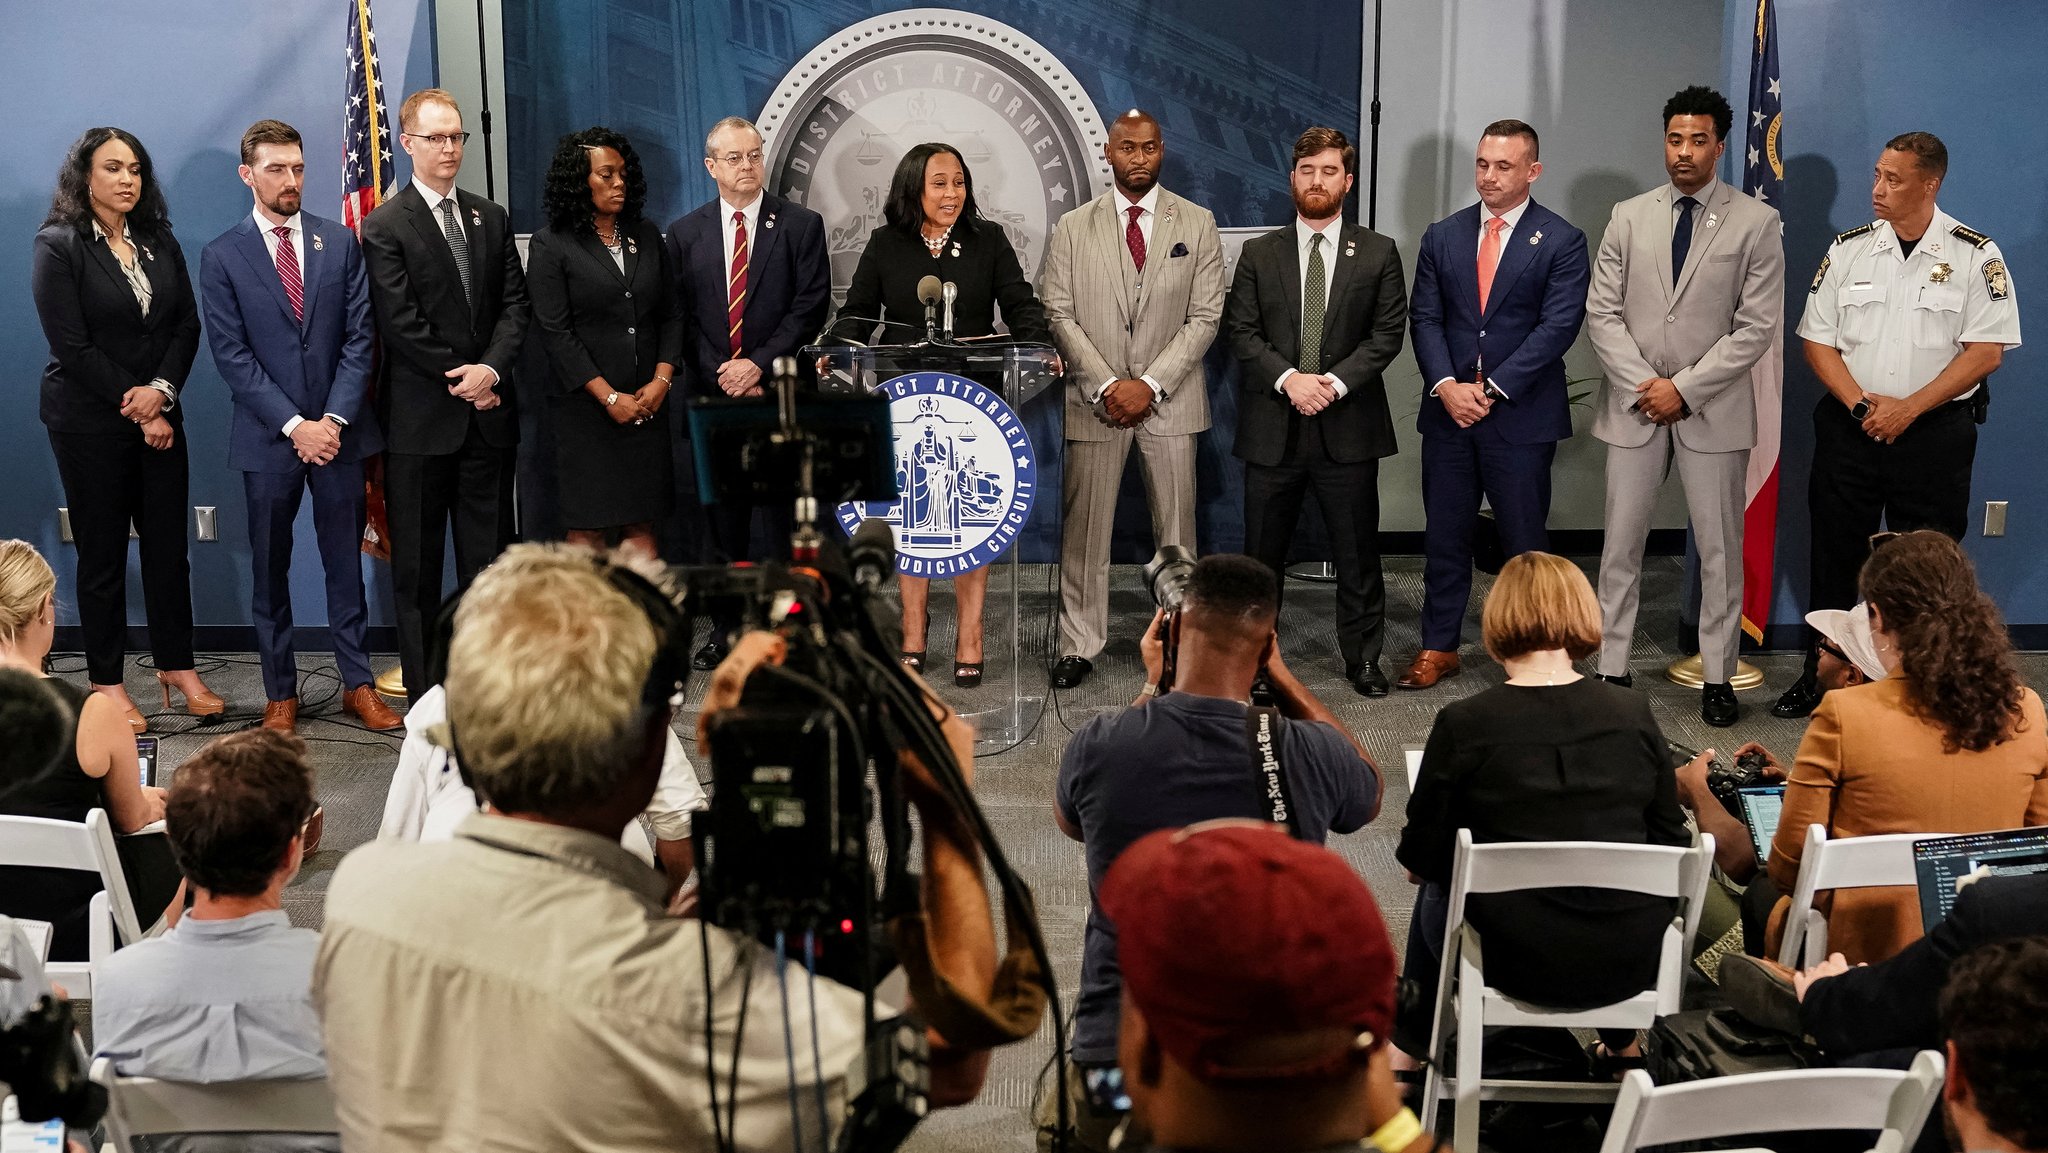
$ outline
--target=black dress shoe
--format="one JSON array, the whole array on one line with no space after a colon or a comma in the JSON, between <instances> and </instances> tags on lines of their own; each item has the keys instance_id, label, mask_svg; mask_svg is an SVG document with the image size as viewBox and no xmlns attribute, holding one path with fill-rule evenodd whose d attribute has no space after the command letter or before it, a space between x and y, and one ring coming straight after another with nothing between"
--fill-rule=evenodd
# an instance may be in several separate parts
<instances>
[{"instance_id":1,"label":"black dress shoe","mask_svg":"<svg viewBox=\"0 0 2048 1153\"><path fill-rule=\"evenodd\" d=\"M1378 661L1367 661L1361 665L1346 669L1346 675L1357 693L1370 698L1386 697L1390 690L1389 682Z\"/></svg>"},{"instance_id":2,"label":"black dress shoe","mask_svg":"<svg viewBox=\"0 0 2048 1153\"><path fill-rule=\"evenodd\" d=\"M1739 708L1733 688L1728 684L1707 683L1702 687L1701 717L1708 725L1716 727L1729 727L1736 723L1739 716Z\"/></svg>"},{"instance_id":3,"label":"black dress shoe","mask_svg":"<svg viewBox=\"0 0 2048 1153\"><path fill-rule=\"evenodd\" d=\"M1092 671L1092 663L1085 658L1073 655L1061 657L1052 670L1051 685L1056 689L1071 689L1080 686Z\"/></svg>"},{"instance_id":4,"label":"black dress shoe","mask_svg":"<svg viewBox=\"0 0 2048 1153\"><path fill-rule=\"evenodd\" d=\"M1785 691L1771 709L1772 716L1790 719L1806 717L1816 708L1821 698L1822 692L1816 680L1809 674L1803 674L1800 679Z\"/></svg>"},{"instance_id":5,"label":"black dress shoe","mask_svg":"<svg viewBox=\"0 0 2048 1153\"><path fill-rule=\"evenodd\" d=\"M1599 679L1624 688L1633 688L1632 673L1625 673L1617 676L1613 676L1605 674L1595 674Z\"/></svg>"},{"instance_id":6,"label":"black dress shoe","mask_svg":"<svg viewBox=\"0 0 2048 1153\"><path fill-rule=\"evenodd\" d=\"M715 669L723 662L729 651L727 647L714 640L706 642L693 656L691 663L694 669L704 671Z\"/></svg>"}]
</instances>

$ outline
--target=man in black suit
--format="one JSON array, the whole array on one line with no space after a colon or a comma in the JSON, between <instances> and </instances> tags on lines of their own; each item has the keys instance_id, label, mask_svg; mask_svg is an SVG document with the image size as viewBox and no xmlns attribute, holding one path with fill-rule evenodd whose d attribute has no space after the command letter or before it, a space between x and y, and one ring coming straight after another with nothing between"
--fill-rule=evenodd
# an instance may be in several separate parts
<instances>
[{"instance_id":1,"label":"man in black suit","mask_svg":"<svg viewBox=\"0 0 2048 1153\"><path fill-rule=\"evenodd\" d=\"M693 395L712 397L757 397L764 396L767 373L776 357L794 356L818 334L830 305L830 272L822 218L815 212L764 191L763 139L752 123L740 117L726 117L715 124L705 140L704 165L720 191L718 197L670 223L666 239L681 309L688 318L683 365ZM788 547L790 510L769 510L767 532L753 534L754 506L741 500L708 509L714 542L726 561L750 561L777 554ZM694 668L711 670L723 659L725 627L715 627L710 641L694 656ZM685 490L694 471L686 454L677 471ZM687 452L687 424L674 421Z\"/></svg>"},{"instance_id":2,"label":"man in black suit","mask_svg":"<svg viewBox=\"0 0 2048 1153\"><path fill-rule=\"evenodd\" d=\"M1234 453L1246 463L1245 498L1246 552L1283 574L1304 496L1313 490L1324 520L1337 576L1337 630L1347 681L1369 698L1387 695L1388 681L1381 668L1385 595L1378 544L1378 460L1398 451L1381 375L1403 346L1407 312L1401 259L1393 240L1339 218L1355 179L1356 150L1340 131L1314 126L1295 142L1291 186L1297 220L1243 245L1225 309L1224 326L1242 374Z\"/></svg>"},{"instance_id":3,"label":"man in black suit","mask_svg":"<svg viewBox=\"0 0 2048 1153\"><path fill-rule=\"evenodd\" d=\"M530 312L526 286L505 208L455 187L467 137L455 98L441 89L427 89L409 95L401 109L401 145L414 161L413 180L365 218L360 234L382 346L378 412L386 433L386 496L403 676L414 699L429 687L425 638L443 600L443 542L452 522L459 592L513 539L513 471L519 430L512 383L505 375L517 360Z\"/></svg>"}]
</instances>

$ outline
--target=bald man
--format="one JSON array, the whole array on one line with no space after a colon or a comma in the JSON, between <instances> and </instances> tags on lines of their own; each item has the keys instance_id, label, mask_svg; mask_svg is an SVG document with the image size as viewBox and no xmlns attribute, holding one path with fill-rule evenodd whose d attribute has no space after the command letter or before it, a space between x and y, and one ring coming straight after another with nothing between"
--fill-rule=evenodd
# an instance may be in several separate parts
<instances>
[{"instance_id":1,"label":"bald man","mask_svg":"<svg viewBox=\"0 0 2048 1153\"><path fill-rule=\"evenodd\" d=\"M1059 351L1067 365L1059 660L1052 675L1055 688L1075 688L1085 679L1107 639L1108 566L1111 532L1125 461L1134 443L1139 450L1156 544L1195 548L1196 437L1211 425L1203 358L1216 334L1225 295L1220 240L1212 213L1162 188L1158 181L1166 151L1160 126L1152 114L1133 108L1112 122L1104 151L1114 176L1114 188L1062 217L1049 244L1040 292Z\"/></svg>"}]
</instances>

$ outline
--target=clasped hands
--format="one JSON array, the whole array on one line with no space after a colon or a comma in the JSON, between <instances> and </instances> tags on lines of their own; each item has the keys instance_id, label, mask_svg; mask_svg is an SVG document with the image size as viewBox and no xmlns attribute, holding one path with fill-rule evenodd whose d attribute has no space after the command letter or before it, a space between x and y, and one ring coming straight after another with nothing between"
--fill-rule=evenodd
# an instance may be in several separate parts
<instances>
[{"instance_id":1,"label":"clasped hands","mask_svg":"<svg viewBox=\"0 0 2048 1153\"><path fill-rule=\"evenodd\" d=\"M1687 416L1686 404L1671 378L1653 377L1634 387L1637 397L1633 408L1647 419L1660 426L1670 426Z\"/></svg>"},{"instance_id":2,"label":"clasped hands","mask_svg":"<svg viewBox=\"0 0 2048 1153\"><path fill-rule=\"evenodd\" d=\"M614 391L601 376L586 384L586 392L594 398L616 424L639 424L653 417L664 404L671 385L657 377L631 392L619 391L615 400L606 404L606 398Z\"/></svg>"},{"instance_id":3,"label":"clasped hands","mask_svg":"<svg viewBox=\"0 0 2048 1153\"><path fill-rule=\"evenodd\" d=\"M146 444L153 449L162 450L170 447L174 439L174 429L162 415L168 400L158 389L144 385L131 388L124 393L120 410L122 415L139 426Z\"/></svg>"},{"instance_id":4,"label":"clasped hands","mask_svg":"<svg viewBox=\"0 0 2048 1153\"><path fill-rule=\"evenodd\" d=\"M494 391L499 375L487 365L477 364L464 364L447 371L444 376L456 382L448 386L451 394L471 404L479 411L486 411L498 407L503 401Z\"/></svg>"},{"instance_id":5,"label":"clasped hands","mask_svg":"<svg viewBox=\"0 0 2048 1153\"><path fill-rule=\"evenodd\" d=\"M1314 415L1326 408L1337 399L1334 377L1328 374L1310 374L1296 370L1290 373L1282 382L1282 391L1295 409L1303 415Z\"/></svg>"},{"instance_id":6,"label":"clasped hands","mask_svg":"<svg viewBox=\"0 0 2048 1153\"><path fill-rule=\"evenodd\" d=\"M1124 378L1111 382L1101 394L1100 401L1106 423L1119 428L1133 428L1151 416L1156 406L1157 398L1149 384L1138 378Z\"/></svg>"},{"instance_id":7,"label":"clasped hands","mask_svg":"<svg viewBox=\"0 0 2048 1153\"><path fill-rule=\"evenodd\" d=\"M324 466L335 458L341 445L341 427L329 416L316 420L302 419L292 430L289 437L298 456L303 462L318 466Z\"/></svg>"},{"instance_id":8,"label":"clasped hands","mask_svg":"<svg viewBox=\"0 0 2048 1153\"><path fill-rule=\"evenodd\" d=\"M1469 428L1489 414L1494 400L1483 383L1449 380L1437 386L1436 395L1459 428Z\"/></svg>"},{"instance_id":9,"label":"clasped hands","mask_svg":"<svg viewBox=\"0 0 2048 1153\"><path fill-rule=\"evenodd\" d=\"M1920 414L1911 397L1900 398L1865 393L1862 398L1871 405L1871 410L1861 423L1862 431L1872 439L1885 444L1891 444L1910 427Z\"/></svg>"}]
</instances>

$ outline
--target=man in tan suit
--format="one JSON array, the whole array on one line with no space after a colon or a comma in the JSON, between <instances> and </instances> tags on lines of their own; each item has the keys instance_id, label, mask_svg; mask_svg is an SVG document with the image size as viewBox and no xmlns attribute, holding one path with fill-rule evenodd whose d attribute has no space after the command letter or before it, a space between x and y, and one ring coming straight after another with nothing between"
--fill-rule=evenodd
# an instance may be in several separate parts
<instances>
[{"instance_id":1,"label":"man in tan suit","mask_svg":"<svg viewBox=\"0 0 2048 1153\"><path fill-rule=\"evenodd\" d=\"M1221 243L1212 213L1158 186L1165 149L1156 118L1134 108L1113 121L1105 148L1116 187L1061 218L1049 244L1040 293L1059 350L1067 365L1060 628L1062 656L1052 675L1055 688L1074 688L1086 678L1106 641L1109 548L1120 479L1132 444L1138 445L1157 545L1195 546L1196 438L1210 423L1203 358L1218 329L1224 296Z\"/></svg>"},{"instance_id":2,"label":"man in tan suit","mask_svg":"<svg viewBox=\"0 0 2048 1153\"><path fill-rule=\"evenodd\" d=\"M1739 712L1730 682L1736 666L1740 620L1745 473L1757 426L1750 370L1771 349L1782 312L1784 259L1778 211L1716 179L1715 173L1733 117L1728 101L1716 91L1695 85L1675 94L1664 107L1665 163L1671 182L1616 205L1598 251L1587 302L1587 330L1602 362L1606 380L1593 431L1608 446L1605 541L1598 584L1604 634L1598 669L1604 679L1629 685L1629 652L1639 603L1641 563L1657 491L1675 464L1680 475L1701 560L1703 594L1698 640L1707 682L1702 691L1702 719L1716 727L1734 724Z\"/></svg>"}]
</instances>

